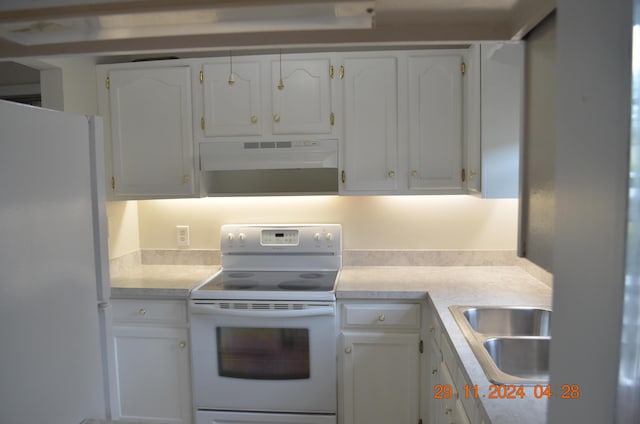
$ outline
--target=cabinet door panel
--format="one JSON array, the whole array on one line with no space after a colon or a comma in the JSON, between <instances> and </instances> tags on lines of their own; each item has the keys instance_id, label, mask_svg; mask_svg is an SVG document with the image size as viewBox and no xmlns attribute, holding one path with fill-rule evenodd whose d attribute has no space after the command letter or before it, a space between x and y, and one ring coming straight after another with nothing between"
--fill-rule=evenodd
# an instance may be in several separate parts
<instances>
[{"instance_id":1,"label":"cabinet door panel","mask_svg":"<svg viewBox=\"0 0 640 424\"><path fill-rule=\"evenodd\" d=\"M279 59L272 61L272 107L273 111L272 124L272 134L329 134L331 130L330 116L331 110L330 87L330 79L329 75L330 59L297 60L282 60L282 70ZM283 89L277 88L281 74L284 85Z\"/></svg>"},{"instance_id":2,"label":"cabinet door panel","mask_svg":"<svg viewBox=\"0 0 640 424\"><path fill-rule=\"evenodd\" d=\"M409 102L409 137L410 189L438 189L449 190L462 188L462 77L460 69L463 58L459 55L443 56L410 57L409 66L410 79Z\"/></svg>"},{"instance_id":3,"label":"cabinet door panel","mask_svg":"<svg viewBox=\"0 0 640 424\"><path fill-rule=\"evenodd\" d=\"M345 136L343 141L344 147L344 167L346 174L345 189L349 191L388 191L397 189L397 180L395 176L397 169L397 59L393 57L383 57L379 58L348 58L344 60L345 71L344 92L344 120Z\"/></svg>"},{"instance_id":4,"label":"cabinet door panel","mask_svg":"<svg viewBox=\"0 0 640 424\"><path fill-rule=\"evenodd\" d=\"M124 327L114 327L114 343L116 358L116 376L117 404L114 412L117 418L127 420L148 420L166 423L185 424L190 423L191 415L190 386L189 380L190 370L187 344L188 330L182 329L139 327Z\"/></svg>"},{"instance_id":5,"label":"cabinet door panel","mask_svg":"<svg viewBox=\"0 0 640 424\"><path fill-rule=\"evenodd\" d=\"M344 332L343 337L343 394L344 410L342 415L344 423L357 424L386 424L390 423L407 424L414 424L418 422L419 410L419 355L418 350L419 334L362 333Z\"/></svg>"},{"instance_id":6,"label":"cabinet door panel","mask_svg":"<svg viewBox=\"0 0 640 424\"><path fill-rule=\"evenodd\" d=\"M113 150L113 169L115 181L115 192L117 196L127 196L180 195L195 193L191 109L190 71L188 67L175 67L158 69L125 69L109 71L110 87L109 91L112 142Z\"/></svg>"},{"instance_id":7,"label":"cabinet door panel","mask_svg":"<svg viewBox=\"0 0 640 424\"><path fill-rule=\"evenodd\" d=\"M262 115L260 93L260 61L244 63L233 63L233 84L229 83L231 68L230 63L205 64L203 68L205 131L205 136L241 136L260 135L262 131Z\"/></svg>"}]
</instances>

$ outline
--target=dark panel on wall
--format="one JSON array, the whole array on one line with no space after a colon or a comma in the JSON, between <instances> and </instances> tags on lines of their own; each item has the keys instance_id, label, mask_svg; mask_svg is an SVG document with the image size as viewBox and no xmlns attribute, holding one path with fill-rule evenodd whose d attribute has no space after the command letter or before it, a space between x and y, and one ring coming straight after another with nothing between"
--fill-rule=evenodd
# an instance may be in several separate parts
<instances>
[{"instance_id":1,"label":"dark panel on wall","mask_svg":"<svg viewBox=\"0 0 640 424\"><path fill-rule=\"evenodd\" d=\"M520 254L548 271L552 271L555 196L554 183L555 107L555 84L556 18L554 13L548 17L527 36L525 58L525 119L522 170L522 195L520 211Z\"/></svg>"}]
</instances>

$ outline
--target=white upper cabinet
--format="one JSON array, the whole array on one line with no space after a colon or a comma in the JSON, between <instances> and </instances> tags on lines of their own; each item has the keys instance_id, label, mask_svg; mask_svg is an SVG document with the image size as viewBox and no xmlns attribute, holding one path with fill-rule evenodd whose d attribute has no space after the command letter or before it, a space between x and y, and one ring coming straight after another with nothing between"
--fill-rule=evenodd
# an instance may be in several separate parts
<instances>
[{"instance_id":1,"label":"white upper cabinet","mask_svg":"<svg viewBox=\"0 0 640 424\"><path fill-rule=\"evenodd\" d=\"M519 193L519 176L520 148L523 130L524 78L524 44L520 42L498 42L475 45L470 48L472 64L469 77L474 81L472 94L467 104L469 117L468 122L470 134L467 161L469 172L469 192L482 192L484 198L517 198Z\"/></svg>"},{"instance_id":2,"label":"white upper cabinet","mask_svg":"<svg viewBox=\"0 0 640 424\"><path fill-rule=\"evenodd\" d=\"M197 137L214 140L290 140L292 136L314 136L325 137L332 134L333 124L331 99L330 56L324 54L284 55L271 55L227 57L199 60L197 65L201 68L200 85L195 88L196 99L194 109L200 130Z\"/></svg>"},{"instance_id":3,"label":"white upper cabinet","mask_svg":"<svg viewBox=\"0 0 640 424\"><path fill-rule=\"evenodd\" d=\"M331 120L330 71L331 61L327 58L292 60L271 60L272 125L272 134L331 134Z\"/></svg>"},{"instance_id":4,"label":"white upper cabinet","mask_svg":"<svg viewBox=\"0 0 640 424\"><path fill-rule=\"evenodd\" d=\"M441 194L464 193L466 189L462 175L464 146L463 119L464 89L462 68L467 50L436 50L432 51L398 51L345 54L343 59L345 76L342 84L343 108L343 145L341 194Z\"/></svg>"},{"instance_id":5,"label":"white upper cabinet","mask_svg":"<svg viewBox=\"0 0 640 424\"><path fill-rule=\"evenodd\" d=\"M462 128L462 101L463 97L462 84L463 77L461 68L464 58L460 53L409 57L409 190L462 190L463 182L461 177L463 137Z\"/></svg>"},{"instance_id":6,"label":"white upper cabinet","mask_svg":"<svg viewBox=\"0 0 640 424\"><path fill-rule=\"evenodd\" d=\"M100 101L100 114L106 118L107 138L112 150L112 166L107 168L112 170L112 194L114 198L130 199L156 197L187 197L195 194L195 185L191 106L191 79L189 66L175 66L160 68L144 68L100 69L98 74L105 78L99 78L104 85L99 84L100 90L106 90Z\"/></svg>"},{"instance_id":7,"label":"white upper cabinet","mask_svg":"<svg viewBox=\"0 0 640 424\"><path fill-rule=\"evenodd\" d=\"M342 186L343 191L388 192L397 190L397 121L397 58L394 54L382 55L355 55L344 58L343 105L343 126L344 130L342 166Z\"/></svg>"},{"instance_id":8,"label":"white upper cabinet","mask_svg":"<svg viewBox=\"0 0 640 424\"><path fill-rule=\"evenodd\" d=\"M204 100L204 116L205 122L204 135L208 137L217 136L253 136L260 135L263 131L261 93L261 62L257 60L236 60L233 64L228 59L202 65L202 72Z\"/></svg>"}]
</instances>

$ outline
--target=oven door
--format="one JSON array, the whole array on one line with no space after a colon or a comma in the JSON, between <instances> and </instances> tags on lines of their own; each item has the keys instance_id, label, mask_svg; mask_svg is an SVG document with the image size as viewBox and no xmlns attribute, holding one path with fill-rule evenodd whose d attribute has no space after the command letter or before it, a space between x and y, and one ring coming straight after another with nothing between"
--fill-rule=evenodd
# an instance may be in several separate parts
<instances>
[{"instance_id":1,"label":"oven door","mask_svg":"<svg viewBox=\"0 0 640 424\"><path fill-rule=\"evenodd\" d=\"M196 409L247 411L294 412L336 414L336 334L335 303L243 301L195 301L190 304L193 371L195 402Z\"/></svg>"}]
</instances>

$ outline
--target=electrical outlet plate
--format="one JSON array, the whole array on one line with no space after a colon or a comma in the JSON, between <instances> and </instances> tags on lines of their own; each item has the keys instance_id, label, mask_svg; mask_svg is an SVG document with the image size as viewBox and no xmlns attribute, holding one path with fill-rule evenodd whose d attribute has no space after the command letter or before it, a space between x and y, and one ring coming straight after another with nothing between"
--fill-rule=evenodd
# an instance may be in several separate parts
<instances>
[{"instance_id":1,"label":"electrical outlet plate","mask_svg":"<svg viewBox=\"0 0 640 424\"><path fill-rule=\"evenodd\" d=\"M190 244L189 226L187 225L177 225L176 228L177 246L180 247L188 247Z\"/></svg>"}]
</instances>

